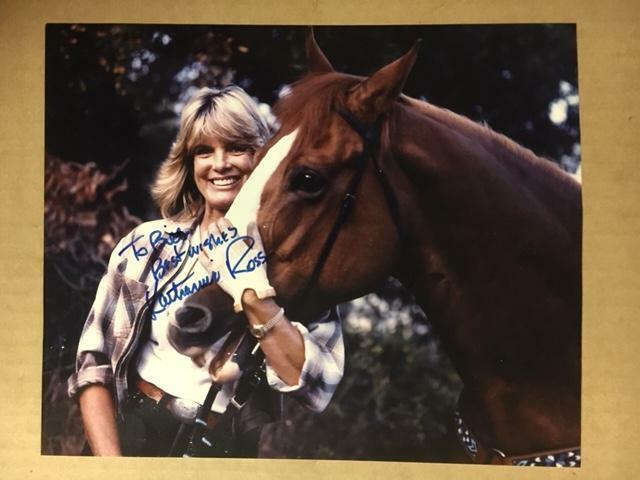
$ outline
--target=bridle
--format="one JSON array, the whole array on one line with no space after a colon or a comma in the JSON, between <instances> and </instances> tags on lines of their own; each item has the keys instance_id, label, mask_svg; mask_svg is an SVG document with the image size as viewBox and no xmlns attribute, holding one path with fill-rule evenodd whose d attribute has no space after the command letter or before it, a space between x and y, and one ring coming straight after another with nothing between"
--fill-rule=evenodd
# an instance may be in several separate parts
<instances>
[{"instance_id":1,"label":"bridle","mask_svg":"<svg viewBox=\"0 0 640 480\"><path fill-rule=\"evenodd\" d=\"M361 138L363 142L363 148L356 160L356 171L349 183L333 225L324 243L310 277L306 285L301 298L305 298L311 289L316 285L321 273L342 228L347 221L357 198L357 191L365 172L369 158L371 158L378 178L385 196L386 202L400 239L405 238L405 231L400 221L398 200L386 174L381 167L378 159L380 130L379 121L372 124L365 124L349 111L344 109L339 109L338 113L344 120Z\"/></svg>"}]
</instances>

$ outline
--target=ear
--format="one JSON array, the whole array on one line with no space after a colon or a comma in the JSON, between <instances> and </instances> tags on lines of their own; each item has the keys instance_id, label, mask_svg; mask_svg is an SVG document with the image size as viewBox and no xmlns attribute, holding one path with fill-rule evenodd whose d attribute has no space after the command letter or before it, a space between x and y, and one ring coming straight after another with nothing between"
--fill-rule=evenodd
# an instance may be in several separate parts
<instances>
[{"instance_id":1,"label":"ear","mask_svg":"<svg viewBox=\"0 0 640 480\"><path fill-rule=\"evenodd\" d=\"M354 87L348 94L346 101L346 107L362 120L368 123L372 123L383 113L388 110L401 93L407 78L416 60L421 40L419 38L408 53L395 61L382 68L365 80Z\"/></svg>"},{"instance_id":2,"label":"ear","mask_svg":"<svg viewBox=\"0 0 640 480\"><path fill-rule=\"evenodd\" d=\"M308 29L306 41L306 50L308 62L309 74L321 74L334 72L333 67L319 47L314 37L313 31L313 27L309 27Z\"/></svg>"}]
</instances>

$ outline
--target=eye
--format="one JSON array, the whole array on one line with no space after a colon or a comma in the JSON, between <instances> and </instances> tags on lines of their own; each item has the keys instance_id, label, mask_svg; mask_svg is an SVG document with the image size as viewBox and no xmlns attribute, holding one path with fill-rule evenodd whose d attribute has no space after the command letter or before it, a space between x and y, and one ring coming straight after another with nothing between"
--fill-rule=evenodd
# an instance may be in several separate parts
<instances>
[{"instance_id":1,"label":"eye","mask_svg":"<svg viewBox=\"0 0 640 480\"><path fill-rule=\"evenodd\" d=\"M254 149L251 145L239 144L231 144L226 147L226 150L230 153L235 154L254 153Z\"/></svg>"},{"instance_id":2,"label":"eye","mask_svg":"<svg viewBox=\"0 0 640 480\"><path fill-rule=\"evenodd\" d=\"M192 156L195 157L204 157L213 153L213 149L211 147L203 145L197 145L192 151Z\"/></svg>"},{"instance_id":3,"label":"eye","mask_svg":"<svg viewBox=\"0 0 640 480\"><path fill-rule=\"evenodd\" d=\"M289 190L300 193L310 198L318 196L324 191L327 184L327 182L325 178L317 172L308 168L302 168L293 174L289 186Z\"/></svg>"}]
</instances>

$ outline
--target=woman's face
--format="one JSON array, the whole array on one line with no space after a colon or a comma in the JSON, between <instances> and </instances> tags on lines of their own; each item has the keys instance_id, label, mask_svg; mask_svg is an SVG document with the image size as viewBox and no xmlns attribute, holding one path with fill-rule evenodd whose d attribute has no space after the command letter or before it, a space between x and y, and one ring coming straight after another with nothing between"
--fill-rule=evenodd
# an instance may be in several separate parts
<instances>
[{"instance_id":1,"label":"woman's face","mask_svg":"<svg viewBox=\"0 0 640 480\"><path fill-rule=\"evenodd\" d=\"M244 183L253 169L254 149L247 145L225 143L214 137L202 137L194 149L194 180L197 188L204 200L206 216L220 217L224 216Z\"/></svg>"}]
</instances>

